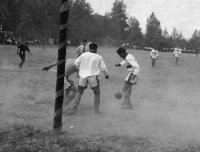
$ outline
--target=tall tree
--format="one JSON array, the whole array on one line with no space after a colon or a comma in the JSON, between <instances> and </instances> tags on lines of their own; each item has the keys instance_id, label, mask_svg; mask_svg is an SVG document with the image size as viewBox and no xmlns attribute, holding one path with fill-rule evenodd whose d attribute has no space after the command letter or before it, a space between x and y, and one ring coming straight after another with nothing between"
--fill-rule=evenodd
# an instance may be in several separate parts
<instances>
[{"instance_id":1,"label":"tall tree","mask_svg":"<svg viewBox=\"0 0 200 152\"><path fill-rule=\"evenodd\" d=\"M6 1L5 0L1 0L0 3L0 19L3 20L7 19L7 18L9 14Z\"/></svg>"},{"instance_id":2,"label":"tall tree","mask_svg":"<svg viewBox=\"0 0 200 152\"><path fill-rule=\"evenodd\" d=\"M115 3L114 1L111 14L113 26L113 34L112 32L113 37L117 38L119 40L125 39L126 37L126 33L125 29L128 27L127 20L128 18L126 13L126 9L127 7L123 0L115 0Z\"/></svg>"},{"instance_id":3,"label":"tall tree","mask_svg":"<svg viewBox=\"0 0 200 152\"><path fill-rule=\"evenodd\" d=\"M107 39L109 39L111 34L109 33L111 33L113 24L111 24L111 20L108 14L107 14L104 16L100 15L96 13L96 14L93 15L96 23L97 25L96 29L98 34L96 39L98 42L99 43L104 45L106 43Z\"/></svg>"},{"instance_id":4,"label":"tall tree","mask_svg":"<svg viewBox=\"0 0 200 152\"><path fill-rule=\"evenodd\" d=\"M31 14L23 14L21 17L21 22L18 26L18 30L17 28L18 34L20 34L20 37L22 37L30 40L35 38L36 36L37 38L37 34L35 33L36 29L35 25L30 15Z\"/></svg>"},{"instance_id":5,"label":"tall tree","mask_svg":"<svg viewBox=\"0 0 200 152\"><path fill-rule=\"evenodd\" d=\"M84 0L77 0L73 2L72 3L71 10L69 18L69 38L73 40L78 40L86 38L92 40L97 34L96 26L97 27L94 17L92 15L93 11L90 4L88 3Z\"/></svg>"},{"instance_id":6,"label":"tall tree","mask_svg":"<svg viewBox=\"0 0 200 152\"><path fill-rule=\"evenodd\" d=\"M185 40L183 35L182 32L178 32L176 28L174 27L170 37L171 41L172 47L185 47L186 46L186 42L185 41L187 40Z\"/></svg>"},{"instance_id":7,"label":"tall tree","mask_svg":"<svg viewBox=\"0 0 200 152\"><path fill-rule=\"evenodd\" d=\"M171 43L170 36L166 28L165 28L162 34L162 38L160 44L160 48L162 49L166 49L164 50L171 48Z\"/></svg>"},{"instance_id":8,"label":"tall tree","mask_svg":"<svg viewBox=\"0 0 200 152\"><path fill-rule=\"evenodd\" d=\"M156 17L154 13L154 11L147 20L146 30L145 39L145 45L149 47L152 47L158 49L160 47L160 43L162 32L160 24L160 22Z\"/></svg>"},{"instance_id":9,"label":"tall tree","mask_svg":"<svg viewBox=\"0 0 200 152\"><path fill-rule=\"evenodd\" d=\"M2 19L6 20L6 23L4 25L4 29L6 30L10 30L15 31L17 29L17 25L20 23L21 15L20 10L21 12L21 6L24 2L24 0L1 0L0 3L1 1L0 8L0 19Z\"/></svg>"},{"instance_id":10,"label":"tall tree","mask_svg":"<svg viewBox=\"0 0 200 152\"><path fill-rule=\"evenodd\" d=\"M38 37L43 38L50 37L50 33L51 27L55 25L56 24L56 20L54 17L52 20L52 16L56 17L58 17L54 15L56 14L59 9L58 8L57 2L54 0L34 0L30 1L26 1L25 3L26 9L25 9L22 11L30 15L32 19L35 24L36 30L35 32L37 33ZM55 11L56 9L57 11Z\"/></svg>"},{"instance_id":11,"label":"tall tree","mask_svg":"<svg viewBox=\"0 0 200 152\"><path fill-rule=\"evenodd\" d=\"M169 33L166 28L165 28L162 34L163 37L165 38L169 38L170 37Z\"/></svg>"},{"instance_id":12,"label":"tall tree","mask_svg":"<svg viewBox=\"0 0 200 152\"><path fill-rule=\"evenodd\" d=\"M174 41L175 40L177 39L179 34L178 33L177 29L174 27L172 33L171 32L171 37Z\"/></svg>"},{"instance_id":13,"label":"tall tree","mask_svg":"<svg viewBox=\"0 0 200 152\"><path fill-rule=\"evenodd\" d=\"M181 33L183 32L179 32L177 40L177 43L179 47L184 48L186 46L186 42L185 44L186 40L184 38L183 34Z\"/></svg>"},{"instance_id":14,"label":"tall tree","mask_svg":"<svg viewBox=\"0 0 200 152\"><path fill-rule=\"evenodd\" d=\"M139 20L138 22L137 18L133 17L130 17L128 21L129 25L128 31L129 35L127 41L131 44L138 46L142 46L143 44L143 38L142 29L141 31Z\"/></svg>"},{"instance_id":15,"label":"tall tree","mask_svg":"<svg viewBox=\"0 0 200 152\"><path fill-rule=\"evenodd\" d=\"M189 40L190 48L196 50L200 50L200 30L198 30L196 29L193 33L191 39Z\"/></svg>"}]
</instances>

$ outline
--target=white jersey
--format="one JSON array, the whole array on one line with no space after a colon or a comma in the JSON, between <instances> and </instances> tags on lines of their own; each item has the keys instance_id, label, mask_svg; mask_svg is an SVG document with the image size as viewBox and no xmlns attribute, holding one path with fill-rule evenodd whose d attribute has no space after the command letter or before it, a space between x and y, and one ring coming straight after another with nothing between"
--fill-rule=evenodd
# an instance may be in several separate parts
<instances>
[{"instance_id":1,"label":"white jersey","mask_svg":"<svg viewBox=\"0 0 200 152\"><path fill-rule=\"evenodd\" d=\"M158 51L153 49L152 49L150 54L151 58L156 59L158 58Z\"/></svg>"},{"instance_id":2,"label":"white jersey","mask_svg":"<svg viewBox=\"0 0 200 152\"><path fill-rule=\"evenodd\" d=\"M181 53L181 49L175 48L173 53L174 57L180 57Z\"/></svg>"},{"instance_id":3,"label":"white jersey","mask_svg":"<svg viewBox=\"0 0 200 152\"><path fill-rule=\"evenodd\" d=\"M131 71L129 72L137 70L139 73L140 69L140 68L134 56L130 54L128 54L125 59L125 60L120 63L120 65L124 65L127 64L133 66L130 68L128 68L128 71Z\"/></svg>"},{"instance_id":4,"label":"white jersey","mask_svg":"<svg viewBox=\"0 0 200 152\"><path fill-rule=\"evenodd\" d=\"M100 72L101 69L102 71L107 73L108 71L105 64L103 59L99 54L90 52L86 52L82 54L75 60L75 65L79 67L79 74L81 78L85 78L91 76L98 76Z\"/></svg>"}]
</instances>

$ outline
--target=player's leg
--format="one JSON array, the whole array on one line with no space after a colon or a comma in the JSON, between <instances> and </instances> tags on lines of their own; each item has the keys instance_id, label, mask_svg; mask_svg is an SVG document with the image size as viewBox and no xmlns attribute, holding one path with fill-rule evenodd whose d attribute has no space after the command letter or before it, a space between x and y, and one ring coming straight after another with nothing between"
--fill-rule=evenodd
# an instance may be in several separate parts
<instances>
[{"instance_id":1,"label":"player's leg","mask_svg":"<svg viewBox=\"0 0 200 152\"><path fill-rule=\"evenodd\" d=\"M76 94L74 104L73 109L76 111L79 105L82 95L84 91L85 87L79 86L78 85L78 90Z\"/></svg>"},{"instance_id":2,"label":"player's leg","mask_svg":"<svg viewBox=\"0 0 200 152\"><path fill-rule=\"evenodd\" d=\"M130 72L126 78L125 81L124 89L123 92L124 92L124 96L125 104L126 104L128 109L132 109L131 98L130 100L132 89L132 85L136 85L137 83L138 78L139 74L139 69L135 69L134 72Z\"/></svg>"},{"instance_id":3,"label":"player's leg","mask_svg":"<svg viewBox=\"0 0 200 152\"><path fill-rule=\"evenodd\" d=\"M156 66L155 65L155 59L152 58L152 67Z\"/></svg>"},{"instance_id":4,"label":"player's leg","mask_svg":"<svg viewBox=\"0 0 200 152\"><path fill-rule=\"evenodd\" d=\"M124 90L123 89L124 97L124 103L122 107L124 109L132 109L131 98L130 100L132 88L131 84L125 83Z\"/></svg>"},{"instance_id":5,"label":"player's leg","mask_svg":"<svg viewBox=\"0 0 200 152\"><path fill-rule=\"evenodd\" d=\"M99 109L100 103L100 88L101 87L97 86L93 88L92 88L94 92L95 97L94 98L94 109L95 113L100 113Z\"/></svg>"},{"instance_id":6,"label":"player's leg","mask_svg":"<svg viewBox=\"0 0 200 152\"><path fill-rule=\"evenodd\" d=\"M74 99L78 90L77 89L74 85L71 87L71 91L69 97L70 101Z\"/></svg>"},{"instance_id":7,"label":"player's leg","mask_svg":"<svg viewBox=\"0 0 200 152\"><path fill-rule=\"evenodd\" d=\"M122 105L127 105L127 95L128 87L129 87L127 83L128 82L125 82L123 88L122 93L123 91L124 103L123 101Z\"/></svg>"},{"instance_id":8,"label":"player's leg","mask_svg":"<svg viewBox=\"0 0 200 152\"><path fill-rule=\"evenodd\" d=\"M128 109L132 109L132 105L131 101L130 97L131 99L132 85L134 84L127 82L125 82L124 87L123 94L124 92L124 104L123 108Z\"/></svg>"},{"instance_id":9,"label":"player's leg","mask_svg":"<svg viewBox=\"0 0 200 152\"><path fill-rule=\"evenodd\" d=\"M76 111L80 102L82 95L85 89L87 88L87 84L88 82L87 78L81 78L80 76L79 81L79 83L77 92L75 98L73 109Z\"/></svg>"},{"instance_id":10,"label":"player's leg","mask_svg":"<svg viewBox=\"0 0 200 152\"><path fill-rule=\"evenodd\" d=\"M21 61L19 65L20 69L21 67L22 59L22 55L20 53L19 56Z\"/></svg>"},{"instance_id":11,"label":"player's leg","mask_svg":"<svg viewBox=\"0 0 200 152\"><path fill-rule=\"evenodd\" d=\"M23 54L18 55L20 56L21 62L19 65L20 68L22 68L22 66L25 61L25 55Z\"/></svg>"},{"instance_id":12,"label":"player's leg","mask_svg":"<svg viewBox=\"0 0 200 152\"><path fill-rule=\"evenodd\" d=\"M132 109L132 105L130 97L131 97L132 88L132 84L131 86L130 84L126 92L126 96L127 100L126 98L127 102L127 107L128 109Z\"/></svg>"},{"instance_id":13,"label":"player's leg","mask_svg":"<svg viewBox=\"0 0 200 152\"><path fill-rule=\"evenodd\" d=\"M132 75L134 75L130 72L129 72L125 79L125 80L122 92L123 92L124 100L125 101L121 104L123 105L127 105L127 93L129 86L131 78Z\"/></svg>"},{"instance_id":14,"label":"player's leg","mask_svg":"<svg viewBox=\"0 0 200 152\"><path fill-rule=\"evenodd\" d=\"M178 62L178 57L176 57L175 65L176 64L177 66Z\"/></svg>"},{"instance_id":15,"label":"player's leg","mask_svg":"<svg viewBox=\"0 0 200 152\"><path fill-rule=\"evenodd\" d=\"M94 97L94 109L95 113L102 113L99 111L100 101L100 87L98 77L94 76L95 77L89 77L88 81L93 91L95 96Z\"/></svg>"},{"instance_id":16,"label":"player's leg","mask_svg":"<svg viewBox=\"0 0 200 152\"><path fill-rule=\"evenodd\" d=\"M65 89L65 105L67 105L75 98L77 91L77 89L74 85L70 85L69 87Z\"/></svg>"}]
</instances>

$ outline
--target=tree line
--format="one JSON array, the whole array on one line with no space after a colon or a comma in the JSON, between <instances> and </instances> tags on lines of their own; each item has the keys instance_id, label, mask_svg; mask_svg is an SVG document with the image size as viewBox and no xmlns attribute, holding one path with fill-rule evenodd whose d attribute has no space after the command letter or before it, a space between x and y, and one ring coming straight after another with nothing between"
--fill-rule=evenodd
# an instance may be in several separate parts
<instances>
[{"instance_id":1,"label":"tree line","mask_svg":"<svg viewBox=\"0 0 200 152\"><path fill-rule=\"evenodd\" d=\"M68 25L68 40L72 42L77 43L82 39L87 39L91 41L95 41L101 45L112 46L119 46L124 43L128 43L136 47L141 48L145 46L152 47L156 49L162 49L173 48L178 46L182 48L194 49L195 50L200 48L200 30L196 29L189 40L185 39L181 31L179 31L174 27L173 31L170 32L165 29L161 29L161 25L154 12L153 11L147 19L145 34L142 32L139 21L135 16L128 17L127 13L126 11L127 7L123 0L116 0L113 4L111 12L106 13L105 15L101 15L93 12L91 5L84 0L76 0L74 1L70 0L69 5L70 9ZM4 30L9 30L14 32L16 37L21 37L25 38L29 40L40 39L47 39L51 38L55 40L58 39L59 13L59 1L55 0L0 0L1 4L0 9L0 20L6 20L3 26Z\"/></svg>"}]
</instances>

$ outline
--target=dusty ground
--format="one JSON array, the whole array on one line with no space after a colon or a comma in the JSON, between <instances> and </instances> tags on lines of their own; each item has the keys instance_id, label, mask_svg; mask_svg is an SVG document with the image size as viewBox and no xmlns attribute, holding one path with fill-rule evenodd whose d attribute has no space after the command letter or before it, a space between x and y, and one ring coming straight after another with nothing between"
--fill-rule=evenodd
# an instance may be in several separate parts
<instances>
[{"instance_id":1,"label":"dusty ground","mask_svg":"<svg viewBox=\"0 0 200 152\"><path fill-rule=\"evenodd\" d=\"M194 55L186 54L182 54L178 66L174 66L174 59L171 53L161 53L154 68L151 67L149 53L145 51L137 51L129 50L136 58L141 68L141 75L138 85L133 88L132 101L135 109L130 111L120 109L120 102L114 98L114 93L122 89L123 81L126 74L126 67L115 68L114 64L122 60L115 54L115 48L99 48L99 52L104 58L111 75L109 80L104 79L102 74L100 78L101 84L101 103L100 110L104 113L99 115L93 114L93 95L91 90L87 89L84 94L78 111L76 115L70 116L63 114L63 129L66 133L82 137L93 135L113 135L150 138L155 141L155 144L167 146L183 146L189 143L194 145L199 143L200 139L200 105L199 101L200 97L200 92L199 88L200 84L200 59ZM41 69L57 59L57 47L48 47L44 52L38 47L30 47L33 55L26 54L26 61L22 70L18 69L19 58L16 54L16 46L0 46L0 121L1 119L0 127L3 128L15 124L30 124L37 128L47 129L51 129L53 122L56 75L56 72L43 72ZM75 48L68 47L68 58L75 58ZM73 79L76 81L77 79L74 75Z\"/></svg>"}]
</instances>

